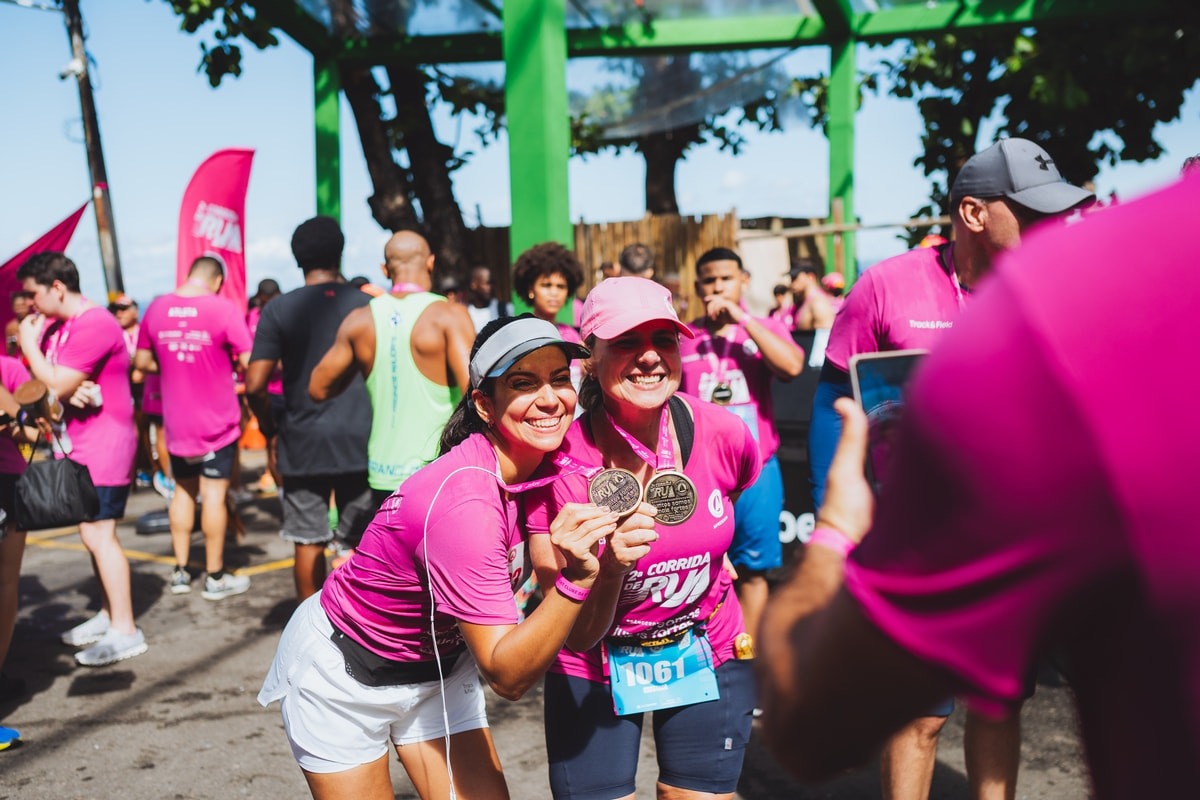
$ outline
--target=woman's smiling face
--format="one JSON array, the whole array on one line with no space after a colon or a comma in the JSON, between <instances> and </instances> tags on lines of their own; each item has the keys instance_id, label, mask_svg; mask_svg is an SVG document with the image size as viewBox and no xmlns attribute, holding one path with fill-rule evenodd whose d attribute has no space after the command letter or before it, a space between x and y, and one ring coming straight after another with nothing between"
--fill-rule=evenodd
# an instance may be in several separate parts
<instances>
[{"instance_id":1,"label":"woman's smiling face","mask_svg":"<svg viewBox=\"0 0 1200 800\"><path fill-rule=\"evenodd\" d=\"M533 449L542 453L551 452L559 446L572 420L577 399L571 383L568 359L560 347L551 345L537 349L520 359L495 381L492 398L477 392L475 400L484 418L489 421L506 449Z\"/></svg>"},{"instance_id":2,"label":"woman's smiling face","mask_svg":"<svg viewBox=\"0 0 1200 800\"><path fill-rule=\"evenodd\" d=\"M660 408L679 387L681 376L681 360L677 329L673 324L664 320L655 320L638 326L609 340L596 339L589 366L607 400L641 409Z\"/></svg>"}]
</instances>

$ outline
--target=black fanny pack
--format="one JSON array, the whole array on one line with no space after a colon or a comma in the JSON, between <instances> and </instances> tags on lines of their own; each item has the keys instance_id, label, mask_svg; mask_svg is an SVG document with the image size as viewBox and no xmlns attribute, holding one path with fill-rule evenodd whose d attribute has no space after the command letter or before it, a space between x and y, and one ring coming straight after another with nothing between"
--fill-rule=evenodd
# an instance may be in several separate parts
<instances>
[{"instance_id":1,"label":"black fanny pack","mask_svg":"<svg viewBox=\"0 0 1200 800\"><path fill-rule=\"evenodd\" d=\"M343 654L347 673L362 685L373 687L386 687L435 681L451 672L466 647L461 645L440 660L440 672L438 661L423 661L401 662L390 660L372 652L336 628L330 638Z\"/></svg>"}]
</instances>

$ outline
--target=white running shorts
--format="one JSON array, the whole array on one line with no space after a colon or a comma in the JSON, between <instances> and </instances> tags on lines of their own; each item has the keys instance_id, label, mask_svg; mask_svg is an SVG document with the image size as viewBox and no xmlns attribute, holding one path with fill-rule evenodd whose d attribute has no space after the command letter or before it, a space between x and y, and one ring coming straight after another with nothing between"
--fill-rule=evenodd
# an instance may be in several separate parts
<instances>
[{"instance_id":1,"label":"white running shorts","mask_svg":"<svg viewBox=\"0 0 1200 800\"><path fill-rule=\"evenodd\" d=\"M264 706L281 699L284 725L294 756L303 770L315 773L339 772L377 760L392 746L443 738L443 703L451 734L487 727L485 696L474 661L468 650L461 655L443 685L438 681L389 687L367 687L347 675L343 654L331 640L333 628L320 603L320 592L301 603L284 631L272 666L257 699Z\"/></svg>"}]
</instances>

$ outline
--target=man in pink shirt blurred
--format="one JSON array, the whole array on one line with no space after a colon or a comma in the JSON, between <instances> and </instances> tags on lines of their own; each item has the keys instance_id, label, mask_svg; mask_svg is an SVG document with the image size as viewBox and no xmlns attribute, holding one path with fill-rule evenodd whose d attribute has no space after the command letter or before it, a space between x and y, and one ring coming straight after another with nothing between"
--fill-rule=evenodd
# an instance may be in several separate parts
<instances>
[{"instance_id":1,"label":"man in pink shirt blurred","mask_svg":"<svg viewBox=\"0 0 1200 800\"><path fill-rule=\"evenodd\" d=\"M96 519L79 523L81 538L90 555L101 587L101 612L62 635L63 642L73 646L92 645L74 655L77 663L87 666L102 666L139 655L148 649L142 632L134 624L131 597L129 563L117 539L116 521L123 516L133 471L136 443L132 398L128 376L130 361L119 323L104 307L96 306L80 293L79 274L73 262L60 252L47 252L34 255L17 270L17 277L31 296L37 313L28 315L19 325L18 342L33 377L43 382L63 405L63 425L54 442L56 454L86 465L101 503Z\"/></svg>"},{"instance_id":2,"label":"man in pink shirt blurred","mask_svg":"<svg viewBox=\"0 0 1200 800\"><path fill-rule=\"evenodd\" d=\"M245 321L236 305L217 295L224 280L224 267L215 257L203 256L193 261L186 280L175 292L155 299L146 310L139 334L134 366L148 372L159 372L162 379L164 425L176 489L169 504L169 519L176 566L168 582L172 594L191 592L188 567L197 493L201 500L201 528L204 536L206 577L202 597L213 601L247 591L251 579L224 571L224 545L228 522L226 499L240 435L240 409L233 376L233 363L245 370L252 343Z\"/></svg>"},{"instance_id":3,"label":"man in pink shirt blurred","mask_svg":"<svg viewBox=\"0 0 1200 800\"><path fill-rule=\"evenodd\" d=\"M961 695L979 713L1001 717L1020 704L1026 676L1040 658L1055 651L1068 666L1098 799L1192 797L1200 780L1200 542L1195 533L1195 454L1200 448L1200 426L1186 403L1165 403L1163 392L1148 391L1143 375L1169 379L1171 397L1192 398L1200 389L1195 366L1194 315L1200 304L1200 246L1191 225L1200 200L1200 174L1149 197L1090 215L1078 225L1036 232L1018 252L1004 258L969 312L919 368L876 512L862 470L867 421L849 400L838 400L847 431L829 473L829 490L800 573L778 591L764 621L764 733L783 764L802 777L818 779L864 759L887 736L945 693ZM1154 254L1130 283L1126 254L1137 247L1148 229L1156 230ZM1131 308L1154 308L1133 327L1112 324ZM1113 366L1137 363L1136 375Z\"/></svg>"},{"instance_id":4,"label":"man in pink shirt blurred","mask_svg":"<svg viewBox=\"0 0 1200 800\"><path fill-rule=\"evenodd\" d=\"M774 379L787 381L801 374L805 355L779 321L751 316L741 305L742 292L750 279L738 254L727 248L714 248L699 256L696 267L696 289L704 308L704 315L688 323L695 338L681 338L682 391L726 409L744 421L758 444L762 467L758 479L735 500L735 533L727 554L738 574L736 586L747 631L755 632L768 596L767 572L782 565L779 519L784 500L782 476L776 455L780 440L774 424L771 385Z\"/></svg>"},{"instance_id":5,"label":"man in pink shirt blurred","mask_svg":"<svg viewBox=\"0 0 1200 800\"><path fill-rule=\"evenodd\" d=\"M858 353L933 347L953 327L977 285L1000 254L1019 245L1023 233L1038 222L1065 213L1095 198L1091 193L1065 182L1046 150L1028 140L1013 138L999 141L969 159L955 179L950 192L955 241L932 248L919 248L881 262L864 272L834 319L813 407L809 441L815 508L822 504L825 479L840 426L832 405L837 397L849 395L849 360ZM880 760L885 798L927 798L932 780L938 736L953 705L949 702L932 708L889 741ZM995 722L968 712L965 747L968 777L975 798L1011 798L1019 762L1019 715Z\"/></svg>"}]
</instances>

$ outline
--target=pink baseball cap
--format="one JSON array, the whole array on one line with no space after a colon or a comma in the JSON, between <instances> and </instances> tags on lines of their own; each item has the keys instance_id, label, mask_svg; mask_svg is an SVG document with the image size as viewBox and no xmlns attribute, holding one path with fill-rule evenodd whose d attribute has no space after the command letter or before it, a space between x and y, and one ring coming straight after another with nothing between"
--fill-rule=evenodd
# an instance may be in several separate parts
<instances>
[{"instance_id":1,"label":"pink baseball cap","mask_svg":"<svg viewBox=\"0 0 1200 800\"><path fill-rule=\"evenodd\" d=\"M587 295L581 314L581 334L585 341L592 336L606 340L612 339L627 331L648 322L660 320L670 322L684 336L694 339L694 334L678 317L673 307L671 292L665 287L649 279L631 276L610 278L596 285Z\"/></svg>"}]
</instances>

